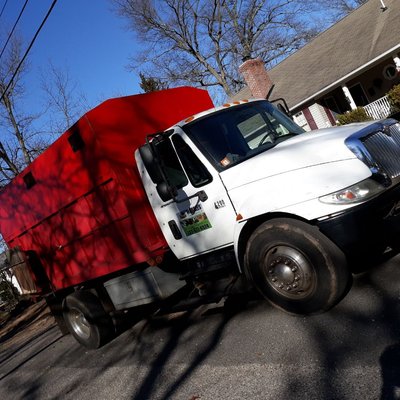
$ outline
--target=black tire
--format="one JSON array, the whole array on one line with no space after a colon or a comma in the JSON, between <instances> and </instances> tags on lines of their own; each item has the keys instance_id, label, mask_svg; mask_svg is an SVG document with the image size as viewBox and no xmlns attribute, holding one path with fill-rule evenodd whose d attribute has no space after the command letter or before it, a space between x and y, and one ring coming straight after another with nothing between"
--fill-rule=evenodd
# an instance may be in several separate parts
<instances>
[{"instance_id":1,"label":"black tire","mask_svg":"<svg viewBox=\"0 0 400 400\"><path fill-rule=\"evenodd\" d=\"M78 291L64 298L63 307L63 313L64 319L69 331L80 344L90 349L95 349L101 347L112 339L115 334L114 326L111 317L105 311L98 298L90 292Z\"/></svg>"},{"instance_id":2,"label":"black tire","mask_svg":"<svg viewBox=\"0 0 400 400\"><path fill-rule=\"evenodd\" d=\"M268 221L259 226L251 236L247 245L245 257L245 272L248 278L261 294L274 305L290 313L303 314L310 314L325 311L337 304L345 295L351 287L352 278L347 266L346 259L342 251L315 227L303 222L290 219L281 218Z\"/></svg>"}]
</instances>

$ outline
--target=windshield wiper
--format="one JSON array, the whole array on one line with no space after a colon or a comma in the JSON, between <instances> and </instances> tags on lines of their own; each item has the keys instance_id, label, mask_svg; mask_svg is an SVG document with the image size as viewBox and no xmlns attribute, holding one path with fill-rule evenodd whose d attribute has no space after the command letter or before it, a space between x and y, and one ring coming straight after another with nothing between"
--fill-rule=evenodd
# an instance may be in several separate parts
<instances>
[{"instance_id":1,"label":"windshield wiper","mask_svg":"<svg viewBox=\"0 0 400 400\"><path fill-rule=\"evenodd\" d=\"M280 143L281 142L286 140L292 137L300 135L298 133L290 132L289 133L278 137L277 139L276 137L276 142Z\"/></svg>"},{"instance_id":2,"label":"windshield wiper","mask_svg":"<svg viewBox=\"0 0 400 400\"><path fill-rule=\"evenodd\" d=\"M278 138L276 132L272 131L267 131L269 132L266 132L259 142L257 146L257 147L261 147L259 146L263 145L267 138L271 136L272 137L271 144L274 144Z\"/></svg>"}]
</instances>

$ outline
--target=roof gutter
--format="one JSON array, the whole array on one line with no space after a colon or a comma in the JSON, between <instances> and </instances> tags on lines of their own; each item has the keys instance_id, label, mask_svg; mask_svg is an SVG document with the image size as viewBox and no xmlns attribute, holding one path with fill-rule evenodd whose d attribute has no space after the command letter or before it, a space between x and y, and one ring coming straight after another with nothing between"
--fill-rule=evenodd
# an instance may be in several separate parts
<instances>
[{"instance_id":1,"label":"roof gutter","mask_svg":"<svg viewBox=\"0 0 400 400\"><path fill-rule=\"evenodd\" d=\"M379 61L392 53L393 53L400 49L400 43L379 56L371 60L367 63L359 67L351 72L340 79L325 87L319 91L292 107L290 107L290 110L293 110L308 102L316 97L326 93L326 92L344 82L358 73L364 70L373 64L377 63Z\"/></svg>"}]
</instances>

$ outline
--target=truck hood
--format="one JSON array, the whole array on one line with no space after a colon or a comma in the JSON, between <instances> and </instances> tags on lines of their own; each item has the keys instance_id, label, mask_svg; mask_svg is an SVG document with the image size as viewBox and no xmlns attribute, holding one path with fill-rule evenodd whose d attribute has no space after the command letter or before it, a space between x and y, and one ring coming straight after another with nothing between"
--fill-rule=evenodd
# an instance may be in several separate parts
<instances>
[{"instance_id":1,"label":"truck hood","mask_svg":"<svg viewBox=\"0 0 400 400\"><path fill-rule=\"evenodd\" d=\"M371 124L372 123L360 123L308 132L286 140L272 148L226 170L221 172L221 177L228 191L251 183L263 179L288 172L343 160L356 159L355 155L345 144L345 139L354 133Z\"/></svg>"}]
</instances>

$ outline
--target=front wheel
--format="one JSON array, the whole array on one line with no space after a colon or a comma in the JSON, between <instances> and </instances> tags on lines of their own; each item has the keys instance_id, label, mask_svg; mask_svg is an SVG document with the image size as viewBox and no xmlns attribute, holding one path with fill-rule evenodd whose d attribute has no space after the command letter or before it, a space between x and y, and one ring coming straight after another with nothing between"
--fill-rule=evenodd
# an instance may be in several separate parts
<instances>
[{"instance_id":1,"label":"front wheel","mask_svg":"<svg viewBox=\"0 0 400 400\"><path fill-rule=\"evenodd\" d=\"M351 284L351 275L347 268L345 256L338 247L327 238L315 227L300 221L282 218L268 221L259 226L251 236L247 245L245 259L245 272L249 279L262 295L276 306L291 313L308 314L315 313L327 310L339 302L347 292Z\"/></svg>"}]
</instances>

